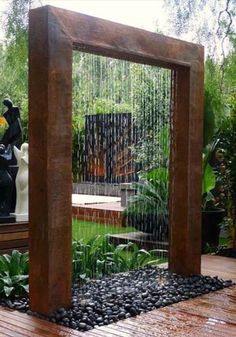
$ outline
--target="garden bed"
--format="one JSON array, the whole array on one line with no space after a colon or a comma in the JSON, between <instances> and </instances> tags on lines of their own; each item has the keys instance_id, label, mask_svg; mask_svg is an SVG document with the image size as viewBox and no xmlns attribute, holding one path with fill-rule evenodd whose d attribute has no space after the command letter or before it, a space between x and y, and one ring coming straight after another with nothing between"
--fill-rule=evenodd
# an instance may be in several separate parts
<instances>
[{"instance_id":1,"label":"garden bed","mask_svg":"<svg viewBox=\"0 0 236 337\"><path fill-rule=\"evenodd\" d=\"M0 304L12 308L47 319L51 321L77 330L86 331L98 326L110 324L119 320L134 316L181 301L224 288L233 285L231 280L224 281L218 277L202 276L181 277L175 274L171 273L166 269L150 266L125 273L116 274L110 277L106 277L96 280L89 280L83 283L74 283L72 290L72 305L70 309L66 310L62 308L49 317L44 317L30 311L27 297L20 298L15 301L1 299Z\"/></svg>"}]
</instances>

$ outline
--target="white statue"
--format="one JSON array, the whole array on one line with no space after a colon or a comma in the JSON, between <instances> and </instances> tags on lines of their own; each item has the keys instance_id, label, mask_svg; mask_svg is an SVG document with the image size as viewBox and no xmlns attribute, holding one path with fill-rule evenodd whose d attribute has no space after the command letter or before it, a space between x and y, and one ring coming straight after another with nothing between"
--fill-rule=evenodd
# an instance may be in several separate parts
<instances>
[{"instance_id":1,"label":"white statue","mask_svg":"<svg viewBox=\"0 0 236 337\"><path fill-rule=\"evenodd\" d=\"M28 153L28 144L26 143L22 143L20 151L15 145L14 148L14 153L17 160L17 164L19 168L17 173L16 180L16 207L15 212L16 222L24 221L28 221L28 166L29 162Z\"/></svg>"}]
</instances>

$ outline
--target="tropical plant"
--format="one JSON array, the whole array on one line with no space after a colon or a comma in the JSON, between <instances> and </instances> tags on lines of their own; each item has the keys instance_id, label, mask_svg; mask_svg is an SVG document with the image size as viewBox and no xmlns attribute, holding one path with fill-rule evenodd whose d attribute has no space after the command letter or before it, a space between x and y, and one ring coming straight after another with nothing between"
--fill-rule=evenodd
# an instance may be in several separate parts
<instances>
[{"instance_id":1,"label":"tropical plant","mask_svg":"<svg viewBox=\"0 0 236 337\"><path fill-rule=\"evenodd\" d=\"M158 260L155 255L155 250L149 251L149 252L143 249L139 249L137 245L131 242L115 246L109 242L108 236L101 238L100 236L96 236L86 243L82 240L73 242L72 246L73 256L73 275L75 280L76 279L97 278L114 273L123 272L142 267L148 264L157 264Z\"/></svg>"},{"instance_id":2,"label":"tropical plant","mask_svg":"<svg viewBox=\"0 0 236 337\"><path fill-rule=\"evenodd\" d=\"M132 226L144 232L151 233L160 240L163 240L167 238L168 230L168 189L169 185L168 174L168 169L164 167L159 167L147 173L141 174L139 181L132 184L136 190L136 194L129 199L128 205L124 213L127 218L128 225Z\"/></svg>"},{"instance_id":3,"label":"tropical plant","mask_svg":"<svg viewBox=\"0 0 236 337\"><path fill-rule=\"evenodd\" d=\"M230 236L231 246L233 245L234 250L236 251L236 191L236 155L235 151L236 137L236 99L231 104L233 103L232 108L232 116L225 121L225 123L221 129L219 135L219 141L220 145L225 151L225 155L227 159L228 167L227 174L227 178L225 182L225 186L227 187L228 195L228 205L227 203L229 221L230 225Z\"/></svg>"},{"instance_id":4,"label":"tropical plant","mask_svg":"<svg viewBox=\"0 0 236 337\"><path fill-rule=\"evenodd\" d=\"M133 186L136 190L136 195L132 196L129 202L127 209L125 210L125 214L128 214L140 212L144 213L157 212L160 216L165 218L167 214L168 194L168 171L166 168L160 167L149 172L141 174L139 178L139 182L133 183Z\"/></svg>"},{"instance_id":5,"label":"tropical plant","mask_svg":"<svg viewBox=\"0 0 236 337\"><path fill-rule=\"evenodd\" d=\"M16 250L13 250L11 255L5 254L0 257L0 295L5 297L9 297L18 296L28 293L29 289L28 281L29 261L29 256L27 252L23 254Z\"/></svg>"},{"instance_id":6,"label":"tropical plant","mask_svg":"<svg viewBox=\"0 0 236 337\"><path fill-rule=\"evenodd\" d=\"M227 164L225 156L225 152L220 146L220 139L218 138L210 144L204 149L203 160L202 188L202 210L205 211L217 209L226 209L228 205L229 189L229 168Z\"/></svg>"},{"instance_id":7,"label":"tropical plant","mask_svg":"<svg viewBox=\"0 0 236 337\"><path fill-rule=\"evenodd\" d=\"M203 160L202 187L202 209L205 210L209 209L214 207L214 196L211 191L215 188L216 182L216 177L212 167L210 164L210 159L216 147L217 141L214 141L214 142L207 145L204 150L203 156Z\"/></svg>"},{"instance_id":8,"label":"tropical plant","mask_svg":"<svg viewBox=\"0 0 236 337\"><path fill-rule=\"evenodd\" d=\"M229 109L226 103L226 99L221 87L221 69L217 62L208 57L205 63L205 83L204 106L204 126L203 141L204 149L203 147L202 182L202 210L209 210L217 208L222 208L222 190L225 176L220 167L220 161L216 158L221 150L219 143L219 133L229 114ZM221 160L223 160L222 156Z\"/></svg>"}]
</instances>

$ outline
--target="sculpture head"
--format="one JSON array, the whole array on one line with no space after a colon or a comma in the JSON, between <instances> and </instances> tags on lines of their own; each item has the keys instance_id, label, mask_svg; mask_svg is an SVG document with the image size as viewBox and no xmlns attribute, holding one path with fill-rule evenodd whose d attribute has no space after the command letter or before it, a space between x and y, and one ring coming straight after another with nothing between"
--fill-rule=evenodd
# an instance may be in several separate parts
<instances>
[{"instance_id":1,"label":"sculpture head","mask_svg":"<svg viewBox=\"0 0 236 337\"><path fill-rule=\"evenodd\" d=\"M9 127L9 131L5 133L5 136L4 141L1 142L5 144L5 145L12 144L13 141L15 145L20 146L22 142L21 139L22 131L20 119L20 115L19 108L15 106L13 106L13 102L8 98L3 99L3 103L7 108L5 112L4 111L3 116L7 122Z\"/></svg>"},{"instance_id":2,"label":"sculpture head","mask_svg":"<svg viewBox=\"0 0 236 337\"><path fill-rule=\"evenodd\" d=\"M11 108L13 106L13 102L8 98L5 98L3 101L3 103L6 107Z\"/></svg>"},{"instance_id":3,"label":"sculpture head","mask_svg":"<svg viewBox=\"0 0 236 337\"><path fill-rule=\"evenodd\" d=\"M29 146L28 143L23 143L21 147L22 157L24 157L28 156L28 150Z\"/></svg>"},{"instance_id":4,"label":"sculpture head","mask_svg":"<svg viewBox=\"0 0 236 337\"><path fill-rule=\"evenodd\" d=\"M23 162L28 165L28 143L24 143L20 146L22 147L19 149L15 146L14 147L14 153L17 160L17 162L20 168L22 162Z\"/></svg>"}]
</instances>

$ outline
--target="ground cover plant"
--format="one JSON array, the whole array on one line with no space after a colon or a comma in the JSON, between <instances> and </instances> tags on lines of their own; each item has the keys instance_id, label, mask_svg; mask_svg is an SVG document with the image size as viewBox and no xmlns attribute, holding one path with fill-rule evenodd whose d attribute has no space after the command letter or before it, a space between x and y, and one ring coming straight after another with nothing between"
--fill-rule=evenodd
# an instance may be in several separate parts
<instances>
[{"instance_id":1,"label":"ground cover plant","mask_svg":"<svg viewBox=\"0 0 236 337\"><path fill-rule=\"evenodd\" d=\"M28 252L23 254L14 249L11 255L5 254L0 257L0 297L7 297L5 298L14 297L18 297L27 294L29 289L28 282L29 258Z\"/></svg>"},{"instance_id":2,"label":"ground cover plant","mask_svg":"<svg viewBox=\"0 0 236 337\"><path fill-rule=\"evenodd\" d=\"M147 265L152 265L160 263L155 250L148 251L144 249L140 249L135 243L130 242L126 244L114 245L109 242L109 235L102 238L99 236L95 236L87 242L83 240L73 242L73 273L74 279L99 278L103 277L105 275L110 275L114 273L118 273L140 268Z\"/></svg>"},{"instance_id":3,"label":"ground cover plant","mask_svg":"<svg viewBox=\"0 0 236 337\"><path fill-rule=\"evenodd\" d=\"M148 251L143 249L139 249L137 245L131 242L127 244L115 246L109 242L109 234L127 233L136 231L136 229L132 227L118 227L110 225L106 225L74 219L73 222L73 242L72 246L73 254L73 271L74 279L96 278L114 273L126 271L141 267L147 264L157 264L166 262L167 258L158 256L158 254L156 250Z\"/></svg>"}]
</instances>

